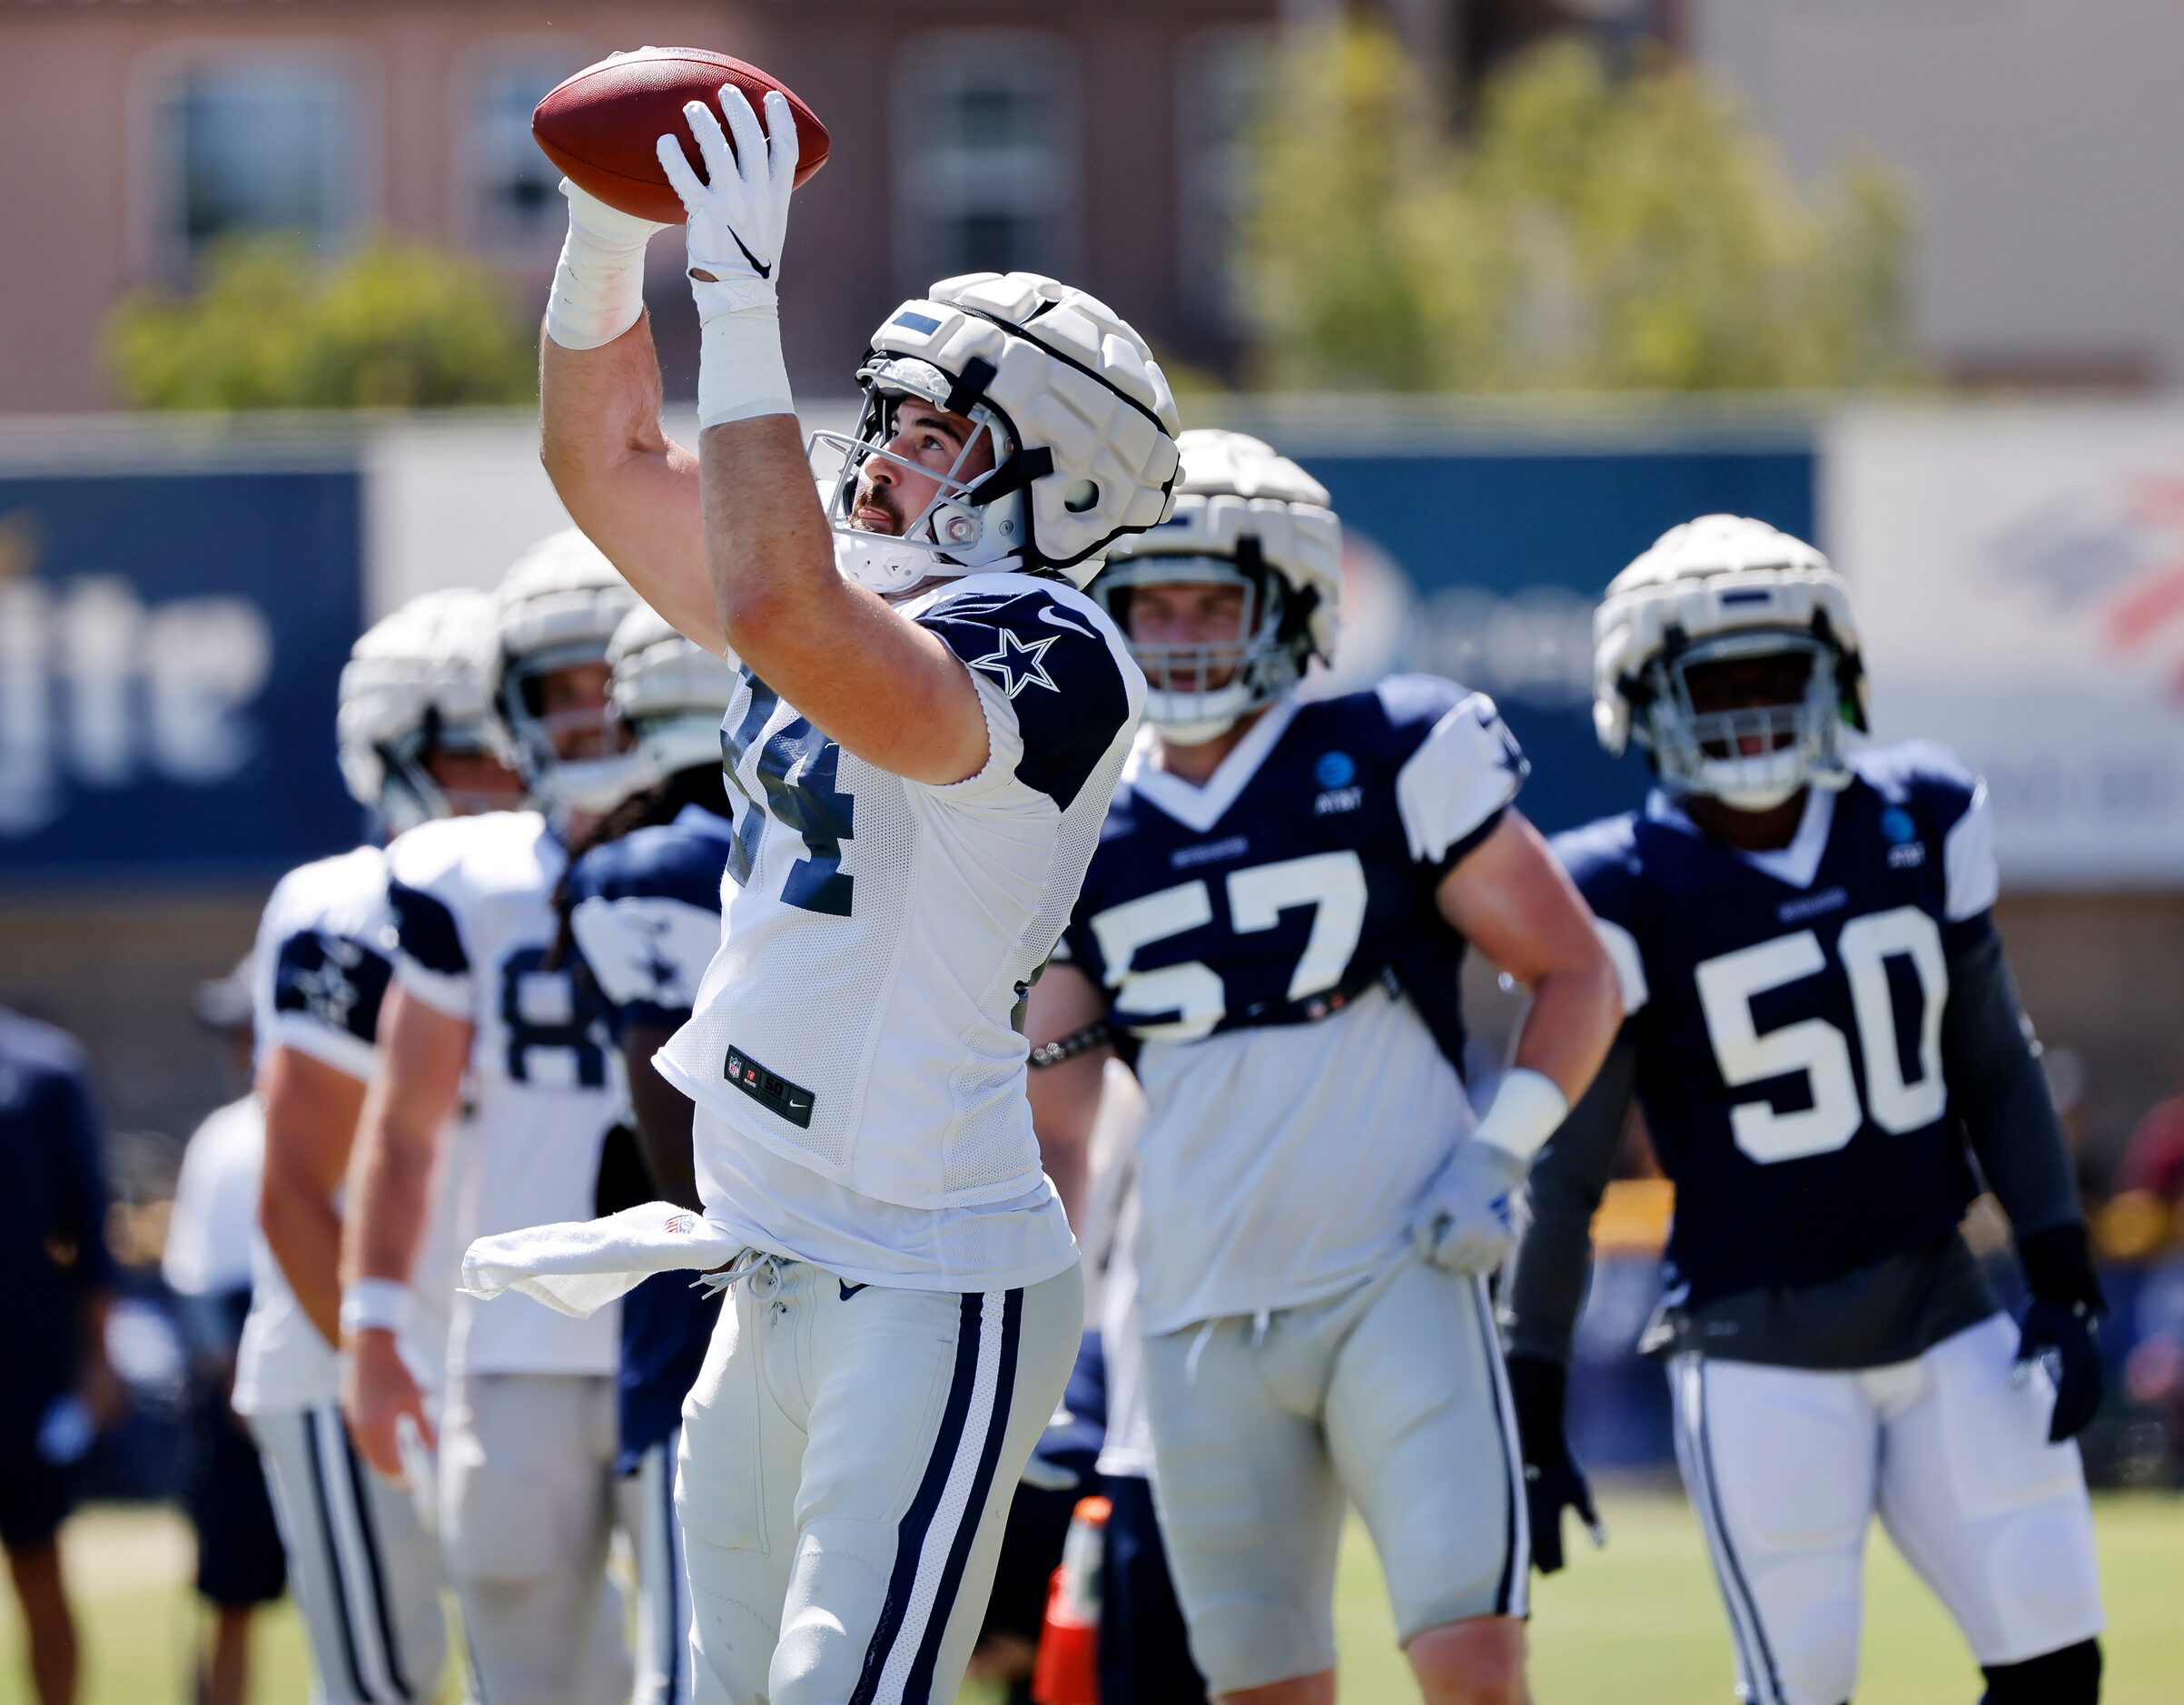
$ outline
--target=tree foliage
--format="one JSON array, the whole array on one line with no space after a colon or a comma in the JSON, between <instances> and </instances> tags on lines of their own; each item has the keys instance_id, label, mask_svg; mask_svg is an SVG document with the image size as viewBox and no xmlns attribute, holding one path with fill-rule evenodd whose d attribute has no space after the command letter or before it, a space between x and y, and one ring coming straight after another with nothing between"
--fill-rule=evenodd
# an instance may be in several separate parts
<instances>
[{"instance_id":1,"label":"tree foliage","mask_svg":"<svg viewBox=\"0 0 2184 1705\"><path fill-rule=\"evenodd\" d=\"M126 401L151 409L430 408L524 401L535 397L535 359L529 337L502 281L483 265L422 246L381 241L361 248L333 267L321 267L300 242L256 238L223 245L210 256L201 291L185 300L145 290L118 302L104 329L108 362Z\"/></svg>"},{"instance_id":2,"label":"tree foliage","mask_svg":"<svg viewBox=\"0 0 2184 1705\"><path fill-rule=\"evenodd\" d=\"M1490 77L1462 134L1449 133L1394 38L1375 25L1350 23L1336 36L1283 49L1256 126L1240 256L1257 383L1293 389L1443 389L1832 388L1899 382L1912 375L1904 292L1911 226L1904 191L1880 163L1854 162L1808 192L1791 180L1766 141L1695 68L1660 59L1614 75L1596 48L1568 38L1546 44Z\"/></svg>"}]
</instances>

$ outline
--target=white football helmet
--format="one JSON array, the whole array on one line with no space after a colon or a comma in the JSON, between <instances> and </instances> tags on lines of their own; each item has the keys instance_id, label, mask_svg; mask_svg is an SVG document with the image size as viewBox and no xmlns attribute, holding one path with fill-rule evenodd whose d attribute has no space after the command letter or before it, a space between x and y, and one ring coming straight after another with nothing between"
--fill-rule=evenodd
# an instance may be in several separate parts
<instances>
[{"instance_id":1,"label":"white football helmet","mask_svg":"<svg viewBox=\"0 0 2184 1705\"><path fill-rule=\"evenodd\" d=\"M642 753L623 744L627 734L608 705L597 712L598 751L572 760L559 757L554 736L574 725L567 715L548 719L542 700L545 678L559 670L606 661L608 645L618 624L639 600L602 554L580 531L571 528L543 538L517 561L494 592L488 685L504 754L539 805L549 811L605 812L653 779ZM590 728L591 713L580 713L585 729Z\"/></svg>"},{"instance_id":2,"label":"white football helmet","mask_svg":"<svg viewBox=\"0 0 2184 1705\"><path fill-rule=\"evenodd\" d=\"M356 801L378 813L390 835L480 803L450 798L430 774L426 762L435 751L482 752L494 749L485 648L491 624L490 595L471 589L449 589L419 596L368 629L356 642L340 679L336 747L343 781Z\"/></svg>"},{"instance_id":3,"label":"white football helmet","mask_svg":"<svg viewBox=\"0 0 2184 1705\"><path fill-rule=\"evenodd\" d=\"M1201 429L1181 434L1181 472L1170 520L1151 530L1116 541L1107 567L1090 587L1127 638L1130 635L1129 604L1135 588L1156 584L1237 585L1246 594L1239 635L1230 642L1186 646L1128 642L1149 682L1145 716L1178 744L1203 744L1298 685L1312 655L1332 662L1339 628L1341 533L1325 489L1302 468L1255 438L1237 432ZM1195 684L1181 690L1170 684L1181 675Z\"/></svg>"},{"instance_id":4,"label":"white football helmet","mask_svg":"<svg viewBox=\"0 0 2184 1705\"><path fill-rule=\"evenodd\" d=\"M1712 514L1672 528L1611 581L1595 619L1595 728L1605 749L1619 757L1634 737L1646 750L1664 783L1674 791L1714 796L1740 810L1770 810L1809 784L1840 788L1850 779L1842 733L1845 724L1862 732L1867 727L1865 682L1846 584L1816 548L1754 518ZM1794 703L1701 713L1694 708L1687 672L1705 665L1784 655L1810 660L1803 693Z\"/></svg>"},{"instance_id":5,"label":"white football helmet","mask_svg":"<svg viewBox=\"0 0 2184 1705\"><path fill-rule=\"evenodd\" d=\"M1037 274L973 273L934 283L926 298L904 302L875 332L857 375L865 400L855 433L814 432L810 447L844 574L886 596L932 578L1008 568L1063 571L1082 587L1116 537L1156 525L1165 517L1177 472L1179 417L1168 381L1138 333L1098 299ZM924 483L934 472L888 450L899 405L914 399L968 418L975 427L931 499L897 536L855 527L856 500L876 461ZM964 474L981 436L990 440L993 466L983 474Z\"/></svg>"},{"instance_id":6,"label":"white football helmet","mask_svg":"<svg viewBox=\"0 0 2184 1705\"><path fill-rule=\"evenodd\" d=\"M721 764L720 724L737 674L734 660L712 655L683 636L648 606L640 602L617 626L606 653L612 672L609 691L616 713L633 734L652 771L662 780L689 767Z\"/></svg>"}]
</instances>

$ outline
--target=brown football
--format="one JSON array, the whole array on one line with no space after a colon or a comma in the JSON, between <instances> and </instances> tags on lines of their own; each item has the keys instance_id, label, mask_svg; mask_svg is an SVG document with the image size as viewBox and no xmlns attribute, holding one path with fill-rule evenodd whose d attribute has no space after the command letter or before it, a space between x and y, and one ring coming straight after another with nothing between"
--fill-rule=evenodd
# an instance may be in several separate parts
<instances>
[{"instance_id":1,"label":"brown football","mask_svg":"<svg viewBox=\"0 0 2184 1705\"><path fill-rule=\"evenodd\" d=\"M531 131L541 150L574 183L622 212L660 222L683 223L687 212L667 179L655 152L657 137L675 133L701 180L705 172L682 109L696 99L718 111L718 92L725 83L739 87L764 118L763 96L778 89L789 102L800 145L796 184L801 187L826 161L831 142L825 127L799 97L766 72L731 56L699 49L647 47L612 55L573 74L548 94L534 110Z\"/></svg>"}]
</instances>

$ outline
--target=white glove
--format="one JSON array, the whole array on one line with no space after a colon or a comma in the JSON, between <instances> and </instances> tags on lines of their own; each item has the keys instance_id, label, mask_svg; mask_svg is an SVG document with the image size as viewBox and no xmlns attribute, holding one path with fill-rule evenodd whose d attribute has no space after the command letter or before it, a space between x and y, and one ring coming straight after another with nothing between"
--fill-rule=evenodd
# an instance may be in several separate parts
<instances>
[{"instance_id":1,"label":"white glove","mask_svg":"<svg viewBox=\"0 0 2184 1705\"><path fill-rule=\"evenodd\" d=\"M1459 1145L1420 1203L1411 1227L1411 1244L1420 1258L1438 1268L1457 1273L1486 1275L1499 1267L1511 1247L1514 1198L1527 1174L1527 1163L1504 1148L1474 1137Z\"/></svg>"},{"instance_id":2,"label":"white glove","mask_svg":"<svg viewBox=\"0 0 2184 1705\"><path fill-rule=\"evenodd\" d=\"M699 182L676 135L660 136L656 150L668 181L687 208L689 271L701 322L723 312L775 308L776 275L800 149L788 100L776 90L766 95L767 121L765 132L742 91L725 84L718 93L722 111L736 139L732 152L718 118L701 102L687 103L683 111L706 167L707 182Z\"/></svg>"},{"instance_id":3,"label":"white glove","mask_svg":"<svg viewBox=\"0 0 2184 1705\"><path fill-rule=\"evenodd\" d=\"M581 350L598 348L626 332L641 317L644 256L649 239L666 226L616 210L564 178L559 187L569 206L569 230L559 259L546 312L547 334L564 348Z\"/></svg>"},{"instance_id":4,"label":"white glove","mask_svg":"<svg viewBox=\"0 0 2184 1705\"><path fill-rule=\"evenodd\" d=\"M1537 1070L1520 1067L1507 1073L1493 1103L1468 1140L1458 1147L1445 1168L1426 1194L1411 1228L1413 1247L1423 1260L1446 1270L1484 1275L1500 1266L1511 1247L1514 1198L1534 1158L1568 1115L1568 1101L1558 1085Z\"/></svg>"}]
</instances>

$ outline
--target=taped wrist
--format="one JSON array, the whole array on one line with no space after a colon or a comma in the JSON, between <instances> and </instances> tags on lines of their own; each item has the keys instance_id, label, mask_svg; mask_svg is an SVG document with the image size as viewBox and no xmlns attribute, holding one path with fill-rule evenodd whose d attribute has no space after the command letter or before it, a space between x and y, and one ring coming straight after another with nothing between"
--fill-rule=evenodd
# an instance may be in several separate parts
<instances>
[{"instance_id":1,"label":"taped wrist","mask_svg":"<svg viewBox=\"0 0 2184 1705\"><path fill-rule=\"evenodd\" d=\"M777 310L771 307L753 307L714 312L702 322L698 393L698 417L701 429L771 414L795 413L782 352Z\"/></svg>"},{"instance_id":2,"label":"taped wrist","mask_svg":"<svg viewBox=\"0 0 2184 1705\"><path fill-rule=\"evenodd\" d=\"M2082 1221L2070 1221L2020 1237L2019 1251L2029 1290L2035 1299L2070 1306L2083 1306L2097 1313L2106 1313L2107 1305L2091 1261L2088 1228Z\"/></svg>"},{"instance_id":3,"label":"taped wrist","mask_svg":"<svg viewBox=\"0 0 2184 1705\"><path fill-rule=\"evenodd\" d=\"M345 1336L369 1330L399 1332L407 1321L410 1304L409 1287L396 1280L366 1277L359 1279L343 1289L338 1321Z\"/></svg>"},{"instance_id":4,"label":"taped wrist","mask_svg":"<svg viewBox=\"0 0 2184 1705\"><path fill-rule=\"evenodd\" d=\"M1473 1139L1498 1148L1527 1166L1563 1122L1569 1111L1568 1100L1557 1084L1540 1072L1519 1067L1506 1075L1490 1108L1475 1130Z\"/></svg>"},{"instance_id":5,"label":"taped wrist","mask_svg":"<svg viewBox=\"0 0 2184 1705\"><path fill-rule=\"evenodd\" d=\"M642 315L644 264L647 242L659 226L617 212L565 182L562 190L570 202L570 224L557 267L546 312L547 335L566 349L579 350L600 347L629 330Z\"/></svg>"}]
</instances>

